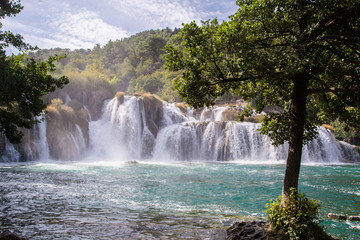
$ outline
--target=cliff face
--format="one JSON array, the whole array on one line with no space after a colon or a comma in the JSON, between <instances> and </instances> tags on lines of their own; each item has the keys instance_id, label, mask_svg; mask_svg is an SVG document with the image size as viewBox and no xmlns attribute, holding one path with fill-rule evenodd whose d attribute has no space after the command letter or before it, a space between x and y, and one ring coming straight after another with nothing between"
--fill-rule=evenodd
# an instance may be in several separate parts
<instances>
[{"instance_id":1,"label":"cliff face","mask_svg":"<svg viewBox=\"0 0 360 240\"><path fill-rule=\"evenodd\" d=\"M150 131L154 136L156 139L159 130L161 126L161 120L162 122L164 112L163 111L163 103L161 99L154 95L147 94L143 94L139 99L139 104L141 105L139 106L144 108L145 118L145 122ZM140 111L142 110L141 108Z\"/></svg>"},{"instance_id":2,"label":"cliff face","mask_svg":"<svg viewBox=\"0 0 360 240\"><path fill-rule=\"evenodd\" d=\"M162 126L162 121L164 113L163 110L163 103L161 99L154 95L148 94L143 94L139 99L139 109L142 114L141 115L142 140L142 144L141 155L143 158L147 158L151 157L151 153L152 153L155 146L158 133Z\"/></svg>"},{"instance_id":3,"label":"cliff face","mask_svg":"<svg viewBox=\"0 0 360 240\"><path fill-rule=\"evenodd\" d=\"M65 86L63 89L58 89L53 93L49 94L44 98L46 102L50 103L52 99L58 98L62 100L66 104L70 101L76 101L80 103L88 111L92 121L93 120L96 121L101 117L103 105L105 100L113 98L114 94L114 91L108 87L104 86L99 86L92 88L73 84Z\"/></svg>"},{"instance_id":4,"label":"cliff face","mask_svg":"<svg viewBox=\"0 0 360 240\"><path fill-rule=\"evenodd\" d=\"M49 155L51 159L74 160L78 159L89 145L89 131L88 112L83 108L78 108L62 105L57 107L51 106L47 107L47 116L46 114L47 124L46 135L49 151ZM76 103L70 104L68 105L77 105Z\"/></svg>"}]
</instances>

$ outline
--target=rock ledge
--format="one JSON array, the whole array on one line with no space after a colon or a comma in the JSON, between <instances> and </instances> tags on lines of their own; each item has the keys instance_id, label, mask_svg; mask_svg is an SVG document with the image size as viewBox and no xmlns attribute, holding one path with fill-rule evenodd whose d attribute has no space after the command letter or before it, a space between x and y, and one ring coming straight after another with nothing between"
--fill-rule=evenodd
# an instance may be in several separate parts
<instances>
[{"instance_id":1,"label":"rock ledge","mask_svg":"<svg viewBox=\"0 0 360 240\"><path fill-rule=\"evenodd\" d=\"M279 235L269 231L269 224L266 222L260 221L253 221L249 222L238 222L234 223L231 227L227 229L227 236L226 240L255 240L253 239L269 240L282 239Z\"/></svg>"}]
</instances>

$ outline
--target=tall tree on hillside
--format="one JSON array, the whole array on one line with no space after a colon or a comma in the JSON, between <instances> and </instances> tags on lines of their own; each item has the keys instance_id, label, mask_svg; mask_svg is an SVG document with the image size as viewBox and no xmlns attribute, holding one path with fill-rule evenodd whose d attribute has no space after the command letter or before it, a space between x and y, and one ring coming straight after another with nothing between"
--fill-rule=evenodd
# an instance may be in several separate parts
<instances>
[{"instance_id":1,"label":"tall tree on hillside","mask_svg":"<svg viewBox=\"0 0 360 240\"><path fill-rule=\"evenodd\" d=\"M356 129L360 128L360 1L356 0L337 1L333 0L287 0L237 0L239 8L229 21L219 24L216 20L203 22L201 27L193 22L185 25L181 31L183 39L183 50L167 46L166 65L168 69L175 71L183 71L182 77L175 81L176 88L182 97L190 104L195 107L214 104L216 98L228 92L234 93L252 102L253 109L258 113L267 105L278 105L284 107L284 112L267 115L264 119L260 132L269 136L276 146L288 141L289 147L283 189L283 199L287 200L291 187L297 190L303 144L316 136L316 122L337 119ZM318 115L310 115L307 105L318 109ZM245 111L244 115L252 113Z\"/></svg>"},{"instance_id":2,"label":"tall tree on hillside","mask_svg":"<svg viewBox=\"0 0 360 240\"><path fill-rule=\"evenodd\" d=\"M46 106L42 99L44 95L55 90L56 88L68 83L68 79L64 76L57 79L47 74L55 69L54 61L61 59L57 56L51 57L45 62L32 59L24 59L23 55L8 57L6 55L5 49L11 45L21 52L27 50L34 50L34 48L24 42L22 36L18 34L14 34L8 31L0 31L0 122L0 133L4 133L11 143L19 143L23 135L20 128L30 128L39 121L33 117L40 115ZM2 0L0 3L0 20L6 16L11 17L19 13L22 9L20 1ZM0 22L0 30L2 25Z\"/></svg>"},{"instance_id":3,"label":"tall tree on hillside","mask_svg":"<svg viewBox=\"0 0 360 240\"><path fill-rule=\"evenodd\" d=\"M151 36L150 35L146 41L146 43L145 48L147 52L147 54L151 56L153 60L153 63L155 63L159 61L161 53L163 52L163 48L166 44L166 40L159 36L155 35Z\"/></svg>"}]
</instances>

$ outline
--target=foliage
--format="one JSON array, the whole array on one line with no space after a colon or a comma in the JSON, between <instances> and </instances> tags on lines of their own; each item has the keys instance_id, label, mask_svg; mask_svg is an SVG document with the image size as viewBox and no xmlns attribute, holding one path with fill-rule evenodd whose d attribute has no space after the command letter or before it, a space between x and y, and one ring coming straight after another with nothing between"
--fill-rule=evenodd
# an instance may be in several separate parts
<instances>
[{"instance_id":1,"label":"foliage","mask_svg":"<svg viewBox=\"0 0 360 240\"><path fill-rule=\"evenodd\" d=\"M165 65L167 69L179 72L183 75L175 80L175 86L180 96L195 108L214 104L217 99L227 93L235 94L251 103L240 118L251 115L254 111L260 114L266 105L281 106L284 112L265 116L260 132L269 136L275 146L288 142L289 146L283 189L283 198L289 195L290 188L297 188L302 156L302 145L316 137L317 133L315 124L337 119L360 131L360 4L359 0L338 1L318 0L314 1L302 0L289 1L277 0L237 0L238 11L226 22L219 23L216 19L204 21L200 27L194 22L184 25L180 32L183 42L181 47L166 45ZM314 114L315 109L319 114Z\"/></svg>"},{"instance_id":2,"label":"foliage","mask_svg":"<svg viewBox=\"0 0 360 240\"><path fill-rule=\"evenodd\" d=\"M40 120L34 119L34 116L40 115L47 105L43 102L42 97L48 93L53 91L58 87L63 87L68 81L67 77L54 78L47 73L53 71L54 71L54 61L58 60L59 56L51 57L45 62L37 62L33 59L27 59L23 65L23 55L6 58L2 58L0 61L1 70L0 103L0 131L4 133L11 143L19 143L23 135L22 131L18 128L31 128L31 126Z\"/></svg>"},{"instance_id":3,"label":"foliage","mask_svg":"<svg viewBox=\"0 0 360 240\"><path fill-rule=\"evenodd\" d=\"M345 123L341 122L337 119L334 121L330 122L331 129L334 135L337 139L351 143L352 143L354 139L359 139L360 137L360 133L353 128L346 125Z\"/></svg>"},{"instance_id":4,"label":"foliage","mask_svg":"<svg viewBox=\"0 0 360 240\"><path fill-rule=\"evenodd\" d=\"M19 34L15 34L9 31L0 31L0 57L3 58L5 57L5 52L3 49L12 45L18 49L18 50L33 49L30 45L26 44L23 40L23 37ZM14 1L6 0L2 0L0 3L0 19L4 18L6 16L10 17L14 16L20 12L23 8L20 3L20 0ZM2 23L0 23L0 30L2 27Z\"/></svg>"},{"instance_id":5,"label":"foliage","mask_svg":"<svg viewBox=\"0 0 360 240\"><path fill-rule=\"evenodd\" d=\"M19 143L23 135L22 131L18 128L31 128L38 120L34 117L41 114L46 106L42 99L43 96L68 83L67 77L63 76L56 78L47 74L55 71L55 62L63 58L56 55L50 57L45 61L37 61L31 58L26 58L22 55L7 57L5 49L11 45L21 51L35 49L24 42L22 36L18 34L14 34L8 31L0 31L0 79L1 83L0 88L0 132L4 133L11 143ZM0 18L7 16L14 16L20 12L23 8L19 1L12 1L6 0L0 2ZM0 28L3 26L0 22Z\"/></svg>"},{"instance_id":6,"label":"foliage","mask_svg":"<svg viewBox=\"0 0 360 240\"><path fill-rule=\"evenodd\" d=\"M62 100L58 98L55 98L51 100L51 105L57 109L59 109L62 105L63 107L63 102Z\"/></svg>"},{"instance_id":7,"label":"foliage","mask_svg":"<svg viewBox=\"0 0 360 240\"><path fill-rule=\"evenodd\" d=\"M194 107L210 106L221 96L229 92L237 94L246 100L252 102L252 108L259 114L266 104L282 106L285 111L282 115L272 115L264 119L261 132L269 135L276 145L280 144L289 139L290 114L293 102L295 81L302 82L309 81L303 94L312 99L310 103L318 108L319 115L307 114L305 122L305 141L313 139L316 135L314 123L336 118L358 129L360 128L360 112L359 107L360 99L359 62L360 34L359 1L344 1L331 4L324 0L314 1L274 1L262 0L258 1L237 1L239 9L228 22L218 23L217 19L203 22L202 27L193 22L185 25L181 31L183 42L182 48L166 45L165 65L169 70L182 71L182 76L175 81L176 87L181 97Z\"/></svg>"},{"instance_id":8,"label":"foliage","mask_svg":"<svg viewBox=\"0 0 360 240\"><path fill-rule=\"evenodd\" d=\"M280 195L276 202L271 199L269 203L266 204L266 212L268 215L268 220L270 223L273 230L277 231L281 230L292 239L320 239L318 235L321 231L317 225L317 215L320 209L320 203L315 200L306 198L304 194L298 193L296 189L292 188L290 190L290 194L288 199L289 203L284 207L282 205L282 199Z\"/></svg>"},{"instance_id":9,"label":"foliage","mask_svg":"<svg viewBox=\"0 0 360 240\"><path fill-rule=\"evenodd\" d=\"M65 49L44 49L29 53L29 57L44 59L53 54L67 54L66 60L60 60L57 70L53 75L58 76L64 74L69 76L71 88L82 90L90 89L95 90L100 86L107 89L112 89L113 93L120 91L128 93L143 92L149 92L157 94L169 100L174 101L180 100L176 92L173 88L173 80L180 74L167 71L163 67L164 62L163 59L164 51L163 46L168 43L178 45L182 42L178 35L179 29L172 30L168 28L161 30L153 30L145 31L121 40L109 41L105 46L96 45L92 50L88 49L71 50ZM67 87L64 91L68 91ZM51 96L56 98L57 96Z\"/></svg>"}]
</instances>

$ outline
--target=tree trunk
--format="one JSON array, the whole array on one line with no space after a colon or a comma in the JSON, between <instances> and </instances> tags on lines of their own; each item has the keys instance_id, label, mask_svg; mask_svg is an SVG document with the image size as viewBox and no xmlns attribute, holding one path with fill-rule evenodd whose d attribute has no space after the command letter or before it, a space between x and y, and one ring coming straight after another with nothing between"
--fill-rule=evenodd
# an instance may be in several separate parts
<instances>
[{"instance_id":1,"label":"tree trunk","mask_svg":"<svg viewBox=\"0 0 360 240\"><path fill-rule=\"evenodd\" d=\"M290 188L298 189L298 181L299 177L301 160L303 140L304 127L305 123L307 90L309 81L308 74L304 73L305 74L298 74L294 76L293 81L294 85L292 95L290 111L289 146L285 175L283 185L283 189L282 194L283 204L286 204L290 192Z\"/></svg>"}]
</instances>

